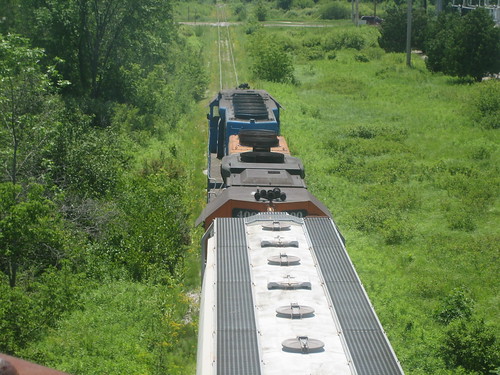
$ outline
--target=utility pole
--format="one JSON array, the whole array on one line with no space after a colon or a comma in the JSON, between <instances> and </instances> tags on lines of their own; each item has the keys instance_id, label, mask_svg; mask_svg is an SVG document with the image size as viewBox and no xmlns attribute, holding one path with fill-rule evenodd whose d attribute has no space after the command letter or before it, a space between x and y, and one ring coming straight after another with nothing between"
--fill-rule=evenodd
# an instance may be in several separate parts
<instances>
[{"instance_id":1,"label":"utility pole","mask_svg":"<svg viewBox=\"0 0 500 375\"><path fill-rule=\"evenodd\" d=\"M411 44L412 22L412 0L407 0L408 7L407 12L407 28L406 49L406 65L411 68Z\"/></svg>"},{"instance_id":2,"label":"utility pole","mask_svg":"<svg viewBox=\"0 0 500 375\"><path fill-rule=\"evenodd\" d=\"M358 26L359 26L359 0L355 0L355 25Z\"/></svg>"}]
</instances>

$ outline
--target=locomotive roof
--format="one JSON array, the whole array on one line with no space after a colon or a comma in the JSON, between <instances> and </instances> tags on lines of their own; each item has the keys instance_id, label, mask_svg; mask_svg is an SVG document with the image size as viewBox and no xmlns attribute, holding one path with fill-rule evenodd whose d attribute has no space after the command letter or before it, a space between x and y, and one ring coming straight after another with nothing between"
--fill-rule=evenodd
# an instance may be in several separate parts
<instances>
[{"instance_id":1,"label":"locomotive roof","mask_svg":"<svg viewBox=\"0 0 500 375\"><path fill-rule=\"evenodd\" d=\"M251 162L243 161L242 158L247 154L266 154L264 153L257 153L250 152L246 153L239 153L226 156L222 159L221 168L223 176L227 176L228 173L234 174L235 173L241 173L245 170L251 169L268 170L284 170L295 175L300 175L303 179L304 175L304 167L302 162L299 158L284 154L279 154L283 161L282 163L270 162ZM277 182L275 186L281 186ZM272 152L267 154L273 154Z\"/></svg>"},{"instance_id":2,"label":"locomotive roof","mask_svg":"<svg viewBox=\"0 0 500 375\"><path fill-rule=\"evenodd\" d=\"M254 195L256 191L256 187L234 186L227 189L225 189L214 199L210 201L197 219L194 225L198 225L202 223L216 211L230 201L240 201L255 202ZM286 189L281 190L287 195L286 202L288 203L299 202L310 203L319 208L322 212L327 213L331 218L331 214L327 207L305 188L292 188ZM263 201L262 204L266 204Z\"/></svg>"},{"instance_id":3,"label":"locomotive roof","mask_svg":"<svg viewBox=\"0 0 500 375\"><path fill-rule=\"evenodd\" d=\"M227 186L259 186L263 187L268 186L291 187L304 188L306 187L303 178L299 175L292 175L287 170L277 169L279 170L267 169L246 169L239 173L232 173L226 182Z\"/></svg>"},{"instance_id":4,"label":"locomotive roof","mask_svg":"<svg viewBox=\"0 0 500 375\"><path fill-rule=\"evenodd\" d=\"M226 108L226 120L250 120L252 119L257 121L276 120L273 110L282 106L268 93L264 90L234 89L230 89L228 90L221 90L215 98L211 101L210 106L218 105L221 108Z\"/></svg>"}]
</instances>

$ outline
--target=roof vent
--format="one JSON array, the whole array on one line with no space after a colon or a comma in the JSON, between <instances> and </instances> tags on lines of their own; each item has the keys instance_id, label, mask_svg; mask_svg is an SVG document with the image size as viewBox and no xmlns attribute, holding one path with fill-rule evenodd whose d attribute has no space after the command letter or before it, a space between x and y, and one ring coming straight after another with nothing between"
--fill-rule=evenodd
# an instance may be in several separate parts
<instances>
[{"instance_id":1,"label":"roof vent","mask_svg":"<svg viewBox=\"0 0 500 375\"><path fill-rule=\"evenodd\" d=\"M305 354L324 351L324 343L321 341L316 339L312 339L306 336L299 336L293 339L289 339L282 342L283 350L296 353L301 353Z\"/></svg>"},{"instance_id":2,"label":"roof vent","mask_svg":"<svg viewBox=\"0 0 500 375\"><path fill-rule=\"evenodd\" d=\"M278 307L276 310L278 317L293 319L301 319L304 317L309 317L314 314L314 309L308 306L300 305L297 303L291 303L291 305Z\"/></svg>"},{"instance_id":3,"label":"roof vent","mask_svg":"<svg viewBox=\"0 0 500 375\"><path fill-rule=\"evenodd\" d=\"M283 231L290 230L290 226L291 227L289 224L285 224L279 221L273 221L272 224L269 224L269 223L262 226L263 230L274 231Z\"/></svg>"},{"instance_id":4,"label":"roof vent","mask_svg":"<svg viewBox=\"0 0 500 375\"><path fill-rule=\"evenodd\" d=\"M270 240L262 240L261 243L261 247L299 247L298 242L297 240L287 240L283 237L277 235L274 239Z\"/></svg>"},{"instance_id":5,"label":"roof vent","mask_svg":"<svg viewBox=\"0 0 500 375\"><path fill-rule=\"evenodd\" d=\"M292 255L290 256L285 253L280 253L280 255L269 256L268 260L269 264L273 265L288 266L292 265L296 265L300 263L300 258Z\"/></svg>"},{"instance_id":6,"label":"roof vent","mask_svg":"<svg viewBox=\"0 0 500 375\"><path fill-rule=\"evenodd\" d=\"M311 288L311 282L305 281L304 282L294 281L292 276L288 275L286 276L285 276L284 280L280 282L268 282L268 286L267 284L269 290L275 289L290 290L302 289L306 289L310 290Z\"/></svg>"}]
</instances>

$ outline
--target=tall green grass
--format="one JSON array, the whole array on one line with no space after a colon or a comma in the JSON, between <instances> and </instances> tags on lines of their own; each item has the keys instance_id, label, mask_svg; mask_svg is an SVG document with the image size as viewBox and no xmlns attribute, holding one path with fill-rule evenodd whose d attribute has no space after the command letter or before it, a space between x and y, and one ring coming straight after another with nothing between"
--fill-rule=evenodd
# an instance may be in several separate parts
<instances>
[{"instance_id":1,"label":"tall green grass","mask_svg":"<svg viewBox=\"0 0 500 375\"><path fill-rule=\"evenodd\" d=\"M459 288L474 302L472 312L474 319L484 319L487 329L498 337L500 326L498 317L500 274L498 258L500 251L500 216L498 196L500 185L500 135L493 125L483 126L477 120L475 98L486 84L463 84L449 77L429 73L420 57L412 56L412 68L405 67L405 55L381 53L370 41L372 29L332 31L291 31L275 28L276 38L295 38L292 52L296 58L295 75L299 84L295 86L256 81L253 85L268 90L286 108L282 115L282 131L288 141L293 154L302 158L306 169L309 189L329 207L346 239L348 251L407 374L451 374L462 370L447 367L440 350L448 331L447 326L435 318L447 297ZM364 35L367 44L358 49L335 48L332 59L325 53L317 59L304 59L310 49L325 51L325 40L336 38L339 32ZM489 95L500 96L498 84Z\"/></svg>"}]
</instances>

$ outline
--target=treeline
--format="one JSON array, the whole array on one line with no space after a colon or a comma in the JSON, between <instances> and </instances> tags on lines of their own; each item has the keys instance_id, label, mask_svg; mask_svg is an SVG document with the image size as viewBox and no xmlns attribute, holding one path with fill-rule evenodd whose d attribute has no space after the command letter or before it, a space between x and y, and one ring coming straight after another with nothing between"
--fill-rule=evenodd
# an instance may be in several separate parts
<instances>
[{"instance_id":1,"label":"treeline","mask_svg":"<svg viewBox=\"0 0 500 375\"><path fill-rule=\"evenodd\" d=\"M412 13L412 24L411 47L420 50L427 56L426 65L429 70L463 78L470 78L480 82L484 76L500 73L500 29L496 27L491 15L487 10L480 8L461 15L458 10L448 9L437 16L432 12L428 12L423 8L417 8ZM406 7L394 6L387 9L385 19L381 26L380 45L386 52L405 52L406 46L407 12Z\"/></svg>"},{"instance_id":2,"label":"treeline","mask_svg":"<svg viewBox=\"0 0 500 375\"><path fill-rule=\"evenodd\" d=\"M179 336L190 303L177 286L184 278L184 258L190 239L188 220L192 199L188 197L190 181L177 144L184 129L178 125L193 103L204 95L207 82L199 50L180 33L173 21L171 2L156 0L106 0L97 2L86 0L9 0L2 2L3 17L0 23L0 295L0 352L26 357L74 373L88 373L82 364L106 366L96 353L112 343L113 337L94 337L91 341L100 342L101 348L89 349L88 359L81 359L81 347L66 347L67 353L50 355L46 353L54 350L52 344L37 345L55 332L55 328L76 312L102 308L89 293L112 294L115 282L126 283L122 296L137 289L138 307L146 309L144 320L152 337L135 348L144 355L141 370L145 373L165 373L167 353L172 351ZM117 350L115 360L104 373L126 374L127 360ZM158 328L161 324L177 326L176 338L170 337L169 345L162 345L172 330ZM146 148L149 156L138 158ZM77 319L71 329L76 328L82 321ZM68 343L60 342L55 346L64 347ZM149 302L140 303L148 295Z\"/></svg>"}]
</instances>

